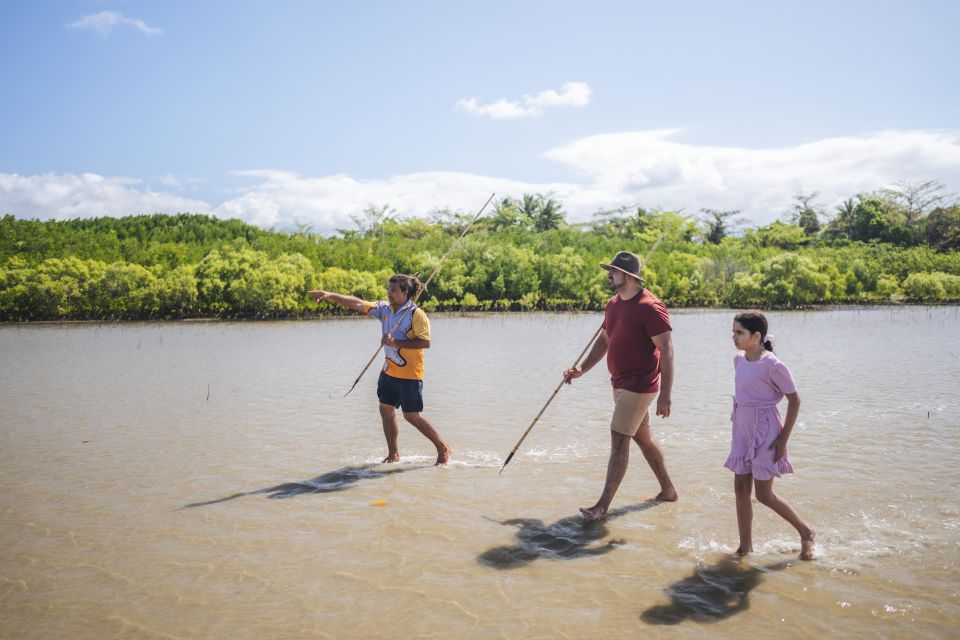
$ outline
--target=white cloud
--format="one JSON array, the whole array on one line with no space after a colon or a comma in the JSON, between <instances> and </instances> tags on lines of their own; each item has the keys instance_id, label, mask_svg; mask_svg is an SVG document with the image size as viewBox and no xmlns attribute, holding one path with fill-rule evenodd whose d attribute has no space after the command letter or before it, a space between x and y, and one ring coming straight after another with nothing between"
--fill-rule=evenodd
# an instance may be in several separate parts
<instances>
[{"instance_id":1,"label":"white cloud","mask_svg":"<svg viewBox=\"0 0 960 640\"><path fill-rule=\"evenodd\" d=\"M210 211L211 207L208 203L165 192L156 192L138 186L141 180L122 177L105 177L91 173L77 174L48 174L28 176L0 173L0 214L11 213L23 218L64 219L103 216L121 216L142 213L165 212L169 213Z\"/></svg>"},{"instance_id":2,"label":"white cloud","mask_svg":"<svg viewBox=\"0 0 960 640\"><path fill-rule=\"evenodd\" d=\"M479 115L488 116L494 118L511 118L534 117L540 116L547 109L561 107L585 107L589 102L592 91L587 83L579 82L569 82L562 85L560 93L551 89L540 92L532 96L526 94L519 100L510 101L503 99L487 104L480 104L476 97L458 100L456 109Z\"/></svg>"},{"instance_id":3,"label":"white cloud","mask_svg":"<svg viewBox=\"0 0 960 640\"><path fill-rule=\"evenodd\" d=\"M692 213L700 208L739 209L755 224L766 224L782 215L791 203L791 196L799 191L819 191L822 203L832 206L860 191L871 191L900 180L936 179L955 189L960 171L960 131L883 131L860 136L836 137L790 147L764 149L700 146L671 141L680 130L653 130L591 136L545 152L544 157L566 164L584 175L584 188L570 204L570 208L600 202L641 202L648 206L681 207Z\"/></svg>"},{"instance_id":4,"label":"white cloud","mask_svg":"<svg viewBox=\"0 0 960 640\"><path fill-rule=\"evenodd\" d=\"M546 151L543 156L573 169L582 179L566 182L526 182L499 177L442 171L407 174L376 180L360 180L347 175L305 177L288 171L268 170L239 171L233 175L250 179L252 184L231 191L225 200L216 205L167 192L154 192L135 179L84 174L47 174L36 176L0 174L0 214L57 219L103 215L115 216L146 212L206 212L222 217L236 217L264 227L292 228L296 222L311 224L321 234L353 226L350 216L370 205L390 204L402 215L422 215L444 207L470 212L476 211L493 191L499 197L552 192L562 202L571 222L588 220L593 211L635 203L696 213L700 208L739 209L755 225L766 224L784 215L797 191L819 191L821 203L832 206L860 191L871 191L900 180L938 179L952 191L960 189L960 131L885 131L861 136L839 137L788 147L761 149L693 145L674 141L679 129L630 132L592 136Z\"/></svg>"},{"instance_id":5,"label":"white cloud","mask_svg":"<svg viewBox=\"0 0 960 640\"><path fill-rule=\"evenodd\" d=\"M526 183L508 179L453 172L424 172L397 176L382 180L359 180L346 175L335 175L316 178L303 177L287 172L265 170L237 172L237 175L260 178L261 182L249 188L243 194L220 205L214 213L223 217L237 217L265 227L289 228L298 222L313 224L318 232L330 232L338 228L353 228L350 216L360 213L366 206L389 204L402 215L422 215L445 207L475 212L494 191L500 196L517 195L532 191L553 190L567 192L577 185Z\"/></svg>"},{"instance_id":6,"label":"white cloud","mask_svg":"<svg viewBox=\"0 0 960 640\"><path fill-rule=\"evenodd\" d=\"M100 37L105 37L118 27L128 27L136 29L147 35L159 35L163 33L161 29L148 26L143 20L128 18L117 12L111 11L103 11L98 13L88 15L66 26L67 29L95 31Z\"/></svg>"}]
</instances>

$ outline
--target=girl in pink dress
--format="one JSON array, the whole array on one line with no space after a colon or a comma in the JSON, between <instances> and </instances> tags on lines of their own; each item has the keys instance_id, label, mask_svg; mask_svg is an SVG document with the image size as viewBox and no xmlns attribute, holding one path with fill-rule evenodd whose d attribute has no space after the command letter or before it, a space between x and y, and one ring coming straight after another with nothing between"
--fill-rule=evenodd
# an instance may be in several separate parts
<instances>
[{"instance_id":1,"label":"girl in pink dress","mask_svg":"<svg viewBox=\"0 0 960 640\"><path fill-rule=\"evenodd\" d=\"M752 551L752 490L755 486L757 500L770 508L796 528L801 538L800 560L813 559L815 530L799 517L790 504L772 492L773 478L793 471L787 455L786 446L799 412L800 399L790 371L773 353L772 337L767 334L768 323L763 313L752 311L736 315L733 324L733 340L738 352L734 359L735 381L731 451L724 465L736 475L734 484L740 542L737 554L744 555ZM786 421L782 424L777 404L785 395L788 402Z\"/></svg>"}]
</instances>

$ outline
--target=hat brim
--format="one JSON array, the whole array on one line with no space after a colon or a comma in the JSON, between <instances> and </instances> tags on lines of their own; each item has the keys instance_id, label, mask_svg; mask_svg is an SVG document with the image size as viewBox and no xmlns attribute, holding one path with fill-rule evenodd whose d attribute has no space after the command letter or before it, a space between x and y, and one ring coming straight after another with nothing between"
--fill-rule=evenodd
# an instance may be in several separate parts
<instances>
[{"instance_id":1,"label":"hat brim","mask_svg":"<svg viewBox=\"0 0 960 640\"><path fill-rule=\"evenodd\" d=\"M600 266L606 270L615 269L644 283L645 283L645 279L636 274L630 273L619 267L615 266L611 264L601 264Z\"/></svg>"}]
</instances>

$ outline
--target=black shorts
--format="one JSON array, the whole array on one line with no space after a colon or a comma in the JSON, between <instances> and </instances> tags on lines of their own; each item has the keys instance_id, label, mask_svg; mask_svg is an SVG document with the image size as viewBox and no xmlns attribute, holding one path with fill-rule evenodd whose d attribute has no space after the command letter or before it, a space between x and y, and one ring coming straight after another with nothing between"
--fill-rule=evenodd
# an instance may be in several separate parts
<instances>
[{"instance_id":1,"label":"black shorts","mask_svg":"<svg viewBox=\"0 0 960 640\"><path fill-rule=\"evenodd\" d=\"M402 408L403 413L418 413L423 411L423 400L422 396L423 382L418 380L396 378L381 372L378 380L377 395L380 403Z\"/></svg>"}]
</instances>

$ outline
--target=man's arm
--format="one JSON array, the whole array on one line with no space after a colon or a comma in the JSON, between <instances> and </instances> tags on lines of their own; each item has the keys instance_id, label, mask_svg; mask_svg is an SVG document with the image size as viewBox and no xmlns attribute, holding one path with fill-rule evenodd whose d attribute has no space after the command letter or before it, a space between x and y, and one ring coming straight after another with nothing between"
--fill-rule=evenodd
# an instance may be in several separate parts
<instances>
[{"instance_id":1,"label":"man's arm","mask_svg":"<svg viewBox=\"0 0 960 640\"><path fill-rule=\"evenodd\" d=\"M605 355L607 351L609 343L609 338L605 330L601 329L595 342L589 354L582 364L566 370L563 373L564 380L567 384L571 384L572 380L580 377L596 365Z\"/></svg>"},{"instance_id":2,"label":"man's arm","mask_svg":"<svg viewBox=\"0 0 960 640\"><path fill-rule=\"evenodd\" d=\"M365 313L365 302L358 297L340 294L319 290L311 290L306 293L313 298L315 302L319 303L325 300L335 303L347 309L362 313Z\"/></svg>"},{"instance_id":3,"label":"man's arm","mask_svg":"<svg viewBox=\"0 0 960 640\"><path fill-rule=\"evenodd\" d=\"M674 374L674 352L671 331L666 331L650 338L660 351L660 368L661 372L660 391L657 401L656 414L664 418L669 417L671 409L671 397Z\"/></svg>"},{"instance_id":4,"label":"man's arm","mask_svg":"<svg viewBox=\"0 0 960 640\"><path fill-rule=\"evenodd\" d=\"M415 349L426 349L430 348L430 339L415 338L406 340L397 340L393 338L391 334L384 334L381 340L382 345L396 348Z\"/></svg>"}]
</instances>

